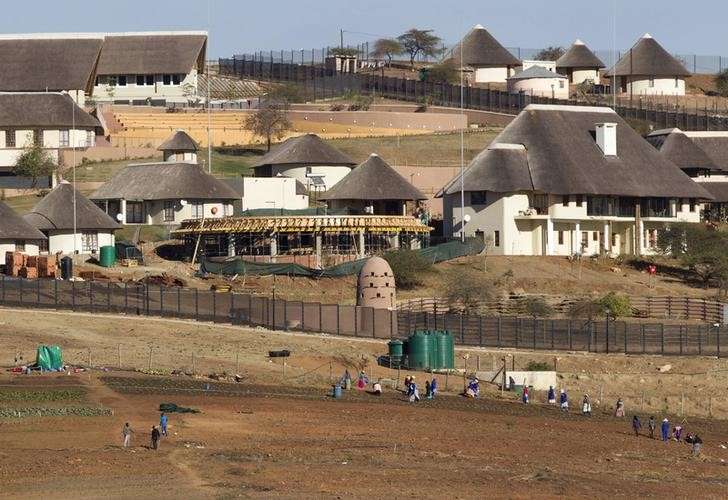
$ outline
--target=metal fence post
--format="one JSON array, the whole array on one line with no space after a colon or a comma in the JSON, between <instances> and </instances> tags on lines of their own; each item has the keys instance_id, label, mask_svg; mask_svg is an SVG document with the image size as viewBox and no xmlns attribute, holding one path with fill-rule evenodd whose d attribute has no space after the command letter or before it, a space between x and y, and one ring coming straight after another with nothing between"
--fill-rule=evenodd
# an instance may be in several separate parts
<instances>
[{"instance_id":1,"label":"metal fence post","mask_svg":"<svg viewBox=\"0 0 728 500\"><path fill-rule=\"evenodd\" d=\"M107 312L111 312L111 282L107 282Z\"/></svg>"},{"instance_id":2,"label":"metal fence post","mask_svg":"<svg viewBox=\"0 0 728 500\"><path fill-rule=\"evenodd\" d=\"M642 354L646 354L646 348L645 329L645 325L641 323L641 338L642 350Z\"/></svg>"},{"instance_id":3,"label":"metal fence post","mask_svg":"<svg viewBox=\"0 0 728 500\"><path fill-rule=\"evenodd\" d=\"M701 325L698 325L698 354L701 355L702 355L702 329Z\"/></svg>"},{"instance_id":4,"label":"metal fence post","mask_svg":"<svg viewBox=\"0 0 728 500\"><path fill-rule=\"evenodd\" d=\"M501 316L498 316L497 321L497 347L501 349L502 333L502 320Z\"/></svg>"},{"instance_id":5,"label":"metal fence post","mask_svg":"<svg viewBox=\"0 0 728 500\"><path fill-rule=\"evenodd\" d=\"M532 332L533 340L532 345L532 347L535 351L536 349L536 335L537 325L537 321L534 317L533 320L532 327L533 325Z\"/></svg>"},{"instance_id":6,"label":"metal fence post","mask_svg":"<svg viewBox=\"0 0 728 500\"><path fill-rule=\"evenodd\" d=\"M146 315L149 316L150 310L150 304L149 285L145 283L144 287L145 307L146 311Z\"/></svg>"},{"instance_id":7,"label":"metal fence post","mask_svg":"<svg viewBox=\"0 0 728 500\"><path fill-rule=\"evenodd\" d=\"M23 303L23 281L24 281L21 277L19 280L19 298L20 304L22 307Z\"/></svg>"},{"instance_id":8,"label":"metal fence post","mask_svg":"<svg viewBox=\"0 0 728 500\"><path fill-rule=\"evenodd\" d=\"M212 290L210 292L212 296L212 321L214 322L216 318L216 295L217 295L216 291Z\"/></svg>"},{"instance_id":9,"label":"metal fence post","mask_svg":"<svg viewBox=\"0 0 728 500\"><path fill-rule=\"evenodd\" d=\"M682 325L679 325L679 352L681 356L683 353L683 329ZM687 324L686 327L687 329Z\"/></svg>"},{"instance_id":10,"label":"metal fence post","mask_svg":"<svg viewBox=\"0 0 728 500\"><path fill-rule=\"evenodd\" d=\"M199 291L196 287L195 290L195 320L199 321Z\"/></svg>"},{"instance_id":11,"label":"metal fence post","mask_svg":"<svg viewBox=\"0 0 728 500\"><path fill-rule=\"evenodd\" d=\"M128 282L124 282L124 306L125 312L128 312Z\"/></svg>"},{"instance_id":12,"label":"metal fence post","mask_svg":"<svg viewBox=\"0 0 728 500\"><path fill-rule=\"evenodd\" d=\"M72 292L71 297L72 295L72 310L75 310L75 300L76 296L75 289L75 281L73 280L71 280L72 286Z\"/></svg>"},{"instance_id":13,"label":"metal fence post","mask_svg":"<svg viewBox=\"0 0 728 500\"><path fill-rule=\"evenodd\" d=\"M554 332L555 324L554 326L554 321L552 318L551 323L551 349L553 350L555 346L554 337Z\"/></svg>"},{"instance_id":14,"label":"metal fence post","mask_svg":"<svg viewBox=\"0 0 728 500\"><path fill-rule=\"evenodd\" d=\"M177 316L180 317L182 316L181 311L181 287L177 287Z\"/></svg>"},{"instance_id":15,"label":"metal fence post","mask_svg":"<svg viewBox=\"0 0 728 500\"><path fill-rule=\"evenodd\" d=\"M159 308L160 312L160 316L164 316L164 286L160 285L160 303Z\"/></svg>"},{"instance_id":16,"label":"metal fence post","mask_svg":"<svg viewBox=\"0 0 728 500\"><path fill-rule=\"evenodd\" d=\"M461 344L464 344L464 317L462 311L460 314L460 321L459 325L460 331Z\"/></svg>"},{"instance_id":17,"label":"metal fence post","mask_svg":"<svg viewBox=\"0 0 728 500\"><path fill-rule=\"evenodd\" d=\"M720 357L720 335L721 327L719 326L717 327L716 336L717 356L719 359Z\"/></svg>"},{"instance_id":18,"label":"metal fence post","mask_svg":"<svg viewBox=\"0 0 728 500\"><path fill-rule=\"evenodd\" d=\"M358 337L358 306L354 305L356 306L353 306L354 318L354 335Z\"/></svg>"},{"instance_id":19,"label":"metal fence post","mask_svg":"<svg viewBox=\"0 0 728 500\"><path fill-rule=\"evenodd\" d=\"M89 281L88 284L88 292L89 304L90 310L93 310L94 301L93 300L93 281Z\"/></svg>"},{"instance_id":20,"label":"metal fence post","mask_svg":"<svg viewBox=\"0 0 728 500\"><path fill-rule=\"evenodd\" d=\"M375 308L372 307L371 309L372 313L372 337L375 338L376 338L376 312Z\"/></svg>"},{"instance_id":21,"label":"metal fence post","mask_svg":"<svg viewBox=\"0 0 728 500\"><path fill-rule=\"evenodd\" d=\"M340 306L337 302L336 307L336 334L340 336Z\"/></svg>"},{"instance_id":22,"label":"metal fence post","mask_svg":"<svg viewBox=\"0 0 728 500\"><path fill-rule=\"evenodd\" d=\"M41 287L40 285L41 281L40 279L36 279L36 288L37 286L36 295L36 304L40 306Z\"/></svg>"},{"instance_id":23,"label":"metal fence post","mask_svg":"<svg viewBox=\"0 0 728 500\"><path fill-rule=\"evenodd\" d=\"M483 347L483 320L482 315L478 315L479 323L479 346Z\"/></svg>"},{"instance_id":24,"label":"metal fence post","mask_svg":"<svg viewBox=\"0 0 728 500\"><path fill-rule=\"evenodd\" d=\"M573 350L572 345L572 334L571 329L572 325L572 321L570 318L567 323L567 335L569 350Z\"/></svg>"},{"instance_id":25,"label":"metal fence post","mask_svg":"<svg viewBox=\"0 0 728 500\"><path fill-rule=\"evenodd\" d=\"M660 335L661 347L661 354L665 355L664 354L664 323L661 323Z\"/></svg>"},{"instance_id":26,"label":"metal fence post","mask_svg":"<svg viewBox=\"0 0 728 500\"><path fill-rule=\"evenodd\" d=\"M231 290L228 292L230 296L230 308L228 316L232 324L234 320L235 300L235 296L234 292Z\"/></svg>"},{"instance_id":27,"label":"metal fence post","mask_svg":"<svg viewBox=\"0 0 728 500\"><path fill-rule=\"evenodd\" d=\"M318 304L319 318L319 323L318 321L319 328L319 332L322 333L323 333L322 314L322 303L319 302Z\"/></svg>"},{"instance_id":28,"label":"metal fence post","mask_svg":"<svg viewBox=\"0 0 728 500\"><path fill-rule=\"evenodd\" d=\"M628 350L628 332L627 321L623 322L624 344L624 353L627 354Z\"/></svg>"},{"instance_id":29,"label":"metal fence post","mask_svg":"<svg viewBox=\"0 0 728 500\"><path fill-rule=\"evenodd\" d=\"M58 303L58 280L54 279L53 281L54 285L54 307L56 307L57 309Z\"/></svg>"}]
</instances>

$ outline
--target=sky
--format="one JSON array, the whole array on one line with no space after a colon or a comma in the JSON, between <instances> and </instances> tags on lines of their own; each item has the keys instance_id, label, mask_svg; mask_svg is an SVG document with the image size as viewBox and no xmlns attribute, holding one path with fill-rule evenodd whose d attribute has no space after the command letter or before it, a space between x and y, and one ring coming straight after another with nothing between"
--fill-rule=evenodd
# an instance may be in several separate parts
<instances>
[{"instance_id":1,"label":"sky","mask_svg":"<svg viewBox=\"0 0 728 500\"><path fill-rule=\"evenodd\" d=\"M642 0L562 0L558 2L543 0L358 0L122 0L114 2L89 2L85 0L35 0L30 2L7 3L0 18L0 33L55 32L90 32L195 29L210 30L210 57L221 57L261 50L298 50L338 45L339 30L344 29L345 44L372 43L379 37L395 37L410 28L432 29L447 43L455 43L473 25L482 24L506 47L540 48L552 45L568 46L574 39L581 38L594 50L611 49L613 45L613 14L616 10L616 45L619 50L629 48L644 32L649 32L671 53L710 55L728 55L725 21L728 17L728 2L721 0L693 0L687 9L685 0L664 0L657 2Z\"/></svg>"}]
</instances>

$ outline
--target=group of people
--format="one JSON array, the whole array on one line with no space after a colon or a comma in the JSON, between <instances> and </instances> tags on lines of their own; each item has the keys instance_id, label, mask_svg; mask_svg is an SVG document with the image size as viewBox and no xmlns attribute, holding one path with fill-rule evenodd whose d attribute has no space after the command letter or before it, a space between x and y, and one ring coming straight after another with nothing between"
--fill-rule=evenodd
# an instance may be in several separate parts
<instances>
[{"instance_id":1,"label":"group of people","mask_svg":"<svg viewBox=\"0 0 728 500\"><path fill-rule=\"evenodd\" d=\"M410 402L412 403L420 401L420 395L414 375L410 376L406 376L404 380L404 385L405 389L404 392ZM428 399L433 399L436 395L438 391L438 384L437 380L434 376L431 380L425 380L425 397Z\"/></svg>"},{"instance_id":2,"label":"group of people","mask_svg":"<svg viewBox=\"0 0 728 500\"><path fill-rule=\"evenodd\" d=\"M671 425L668 418L664 417L660 425L660 436L663 442L667 443L671 440L678 442L683 442L692 445L692 455L699 455L702 445L702 440L697 433L688 432L683 441L683 428L682 423L674 425L671 433ZM632 426L635 436L640 436L640 432L642 428L642 423L638 415L633 415ZM648 423L649 437L655 440L655 431L657 426L656 421L654 416L650 416Z\"/></svg>"},{"instance_id":3,"label":"group of people","mask_svg":"<svg viewBox=\"0 0 728 500\"><path fill-rule=\"evenodd\" d=\"M150 439L150 448L158 451L162 435L167 438L168 417L163 411L160 416L160 421L159 426L153 425L151 430ZM135 432L128 422L123 426L122 431L123 447L126 448L130 447L131 443L131 437Z\"/></svg>"}]
</instances>

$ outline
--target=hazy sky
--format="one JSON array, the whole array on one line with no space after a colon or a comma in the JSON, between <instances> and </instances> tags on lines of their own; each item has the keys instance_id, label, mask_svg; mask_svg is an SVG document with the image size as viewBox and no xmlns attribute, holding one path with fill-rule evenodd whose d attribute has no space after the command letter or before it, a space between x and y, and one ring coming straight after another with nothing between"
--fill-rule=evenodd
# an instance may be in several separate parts
<instances>
[{"instance_id":1,"label":"hazy sky","mask_svg":"<svg viewBox=\"0 0 728 500\"><path fill-rule=\"evenodd\" d=\"M617 7L617 48L628 48L642 33L649 32L671 52L711 55L728 55L726 24L728 17L728 2L721 0L693 0L687 9L685 0L664 0L657 2L642 0L566 0L558 1L536 0L359 0L122 0L114 2L90 2L86 0L38 0L23 2L0 1L5 3L0 21L0 32L136 31L158 29L206 29L208 25L208 1L210 5L211 55L215 57L259 50L317 48L338 43L340 27L346 30L345 43L373 42L378 36L395 36L412 27L433 29L447 42L456 42L467 29L476 24L483 24L504 45L510 47L540 48L547 45L569 45L576 37L581 38L593 49L612 48L614 3Z\"/></svg>"}]
</instances>

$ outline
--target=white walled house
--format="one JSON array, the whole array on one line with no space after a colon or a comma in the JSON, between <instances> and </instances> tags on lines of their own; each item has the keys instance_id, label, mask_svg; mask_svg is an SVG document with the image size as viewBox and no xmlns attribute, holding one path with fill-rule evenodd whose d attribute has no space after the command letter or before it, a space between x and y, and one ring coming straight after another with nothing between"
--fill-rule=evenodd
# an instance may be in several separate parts
<instances>
[{"instance_id":1,"label":"white walled house","mask_svg":"<svg viewBox=\"0 0 728 500\"><path fill-rule=\"evenodd\" d=\"M568 78L570 84L578 85L584 82L589 82L596 84L600 84L599 70L605 67L604 63L578 38L571 46L555 63L556 71L564 75Z\"/></svg>"},{"instance_id":2,"label":"white walled house","mask_svg":"<svg viewBox=\"0 0 728 500\"><path fill-rule=\"evenodd\" d=\"M0 265L4 265L6 252L13 252L17 251L22 252L28 255L38 255L41 248L44 248L47 243L47 237L31 225L4 203L0 200Z\"/></svg>"},{"instance_id":3,"label":"white walled house","mask_svg":"<svg viewBox=\"0 0 728 500\"><path fill-rule=\"evenodd\" d=\"M75 148L83 149L95 145L95 129L100 126L98 121L77 105L67 94L55 93L0 93L0 188L12 188L19 189L32 187L32 179L14 176L13 167L26 148L34 143L40 144L57 164L59 159L59 150ZM52 180L47 178L37 180L36 187L45 188L52 186Z\"/></svg>"},{"instance_id":4,"label":"white walled house","mask_svg":"<svg viewBox=\"0 0 728 500\"><path fill-rule=\"evenodd\" d=\"M96 101L103 102L121 102L142 104L147 100L163 100L167 102L186 102L197 97L198 75L204 72L207 41L207 33L203 31L172 31L170 32L152 32L107 34L99 57L93 94Z\"/></svg>"},{"instance_id":5,"label":"white walled house","mask_svg":"<svg viewBox=\"0 0 728 500\"><path fill-rule=\"evenodd\" d=\"M633 95L685 95L685 78L691 75L681 62L668 53L651 35L645 34L605 75L610 80L615 80L618 91Z\"/></svg>"},{"instance_id":6,"label":"white walled house","mask_svg":"<svg viewBox=\"0 0 728 500\"><path fill-rule=\"evenodd\" d=\"M464 175L465 199L465 224L461 216L459 175L443 188L445 235L487 236L492 243L491 253L502 255L572 255L576 254L641 255L655 252L658 229L677 221L700 222L700 202L711 199L710 193L694 182L673 163L663 157L611 109L579 106L528 105L469 166Z\"/></svg>"},{"instance_id":7,"label":"white walled house","mask_svg":"<svg viewBox=\"0 0 728 500\"><path fill-rule=\"evenodd\" d=\"M197 164L199 147L197 143L187 133L182 130L178 130L156 149L163 152L163 159L165 162L180 163L188 163Z\"/></svg>"},{"instance_id":8,"label":"white walled house","mask_svg":"<svg viewBox=\"0 0 728 500\"><path fill-rule=\"evenodd\" d=\"M156 225L179 225L184 219L213 219L233 216L233 204L239 195L223 182L203 171L199 165L188 163L176 163L164 162L130 165L120 171L89 197L110 216L127 225L135 224Z\"/></svg>"},{"instance_id":9,"label":"white walled house","mask_svg":"<svg viewBox=\"0 0 728 500\"><path fill-rule=\"evenodd\" d=\"M528 69L518 72L507 79L508 91L512 93L518 93L522 92L528 95L561 99L568 99L569 95L569 87L567 77L551 71L541 66L530 66Z\"/></svg>"},{"instance_id":10,"label":"white walled house","mask_svg":"<svg viewBox=\"0 0 728 500\"><path fill-rule=\"evenodd\" d=\"M515 73L515 69L523 64L495 39L482 25L478 24L471 29L447 54L443 60L450 60L465 73L466 84L479 83L505 83L507 78Z\"/></svg>"},{"instance_id":11,"label":"white walled house","mask_svg":"<svg viewBox=\"0 0 728 500\"><path fill-rule=\"evenodd\" d=\"M76 253L82 255L97 255L101 246L115 245L114 231L121 227L87 198L73 188L71 184L66 181L62 181L24 216L25 221L37 229L47 237L47 246L41 250L52 254L60 253L68 255ZM76 209L74 218L74 199Z\"/></svg>"},{"instance_id":12,"label":"white walled house","mask_svg":"<svg viewBox=\"0 0 728 500\"><path fill-rule=\"evenodd\" d=\"M253 165L256 177L271 177L282 176L296 179L304 185L307 191L323 191L332 187L347 175L356 163L349 157L328 144L314 134L305 134L300 136L290 138L275 146Z\"/></svg>"},{"instance_id":13,"label":"white walled house","mask_svg":"<svg viewBox=\"0 0 728 500\"><path fill-rule=\"evenodd\" d=\"M300 210L309 208L309 197L304 185L300 181L288 177L279 176L275 177L241 177L220 179L238 194L238 199L235 203L235 215L237 216L246 211L263 209L272 210Z\"/></svg>"}]
</instances>

